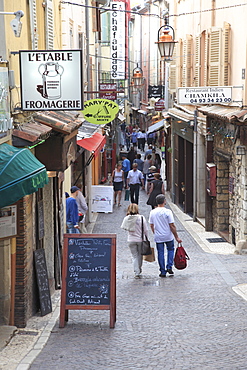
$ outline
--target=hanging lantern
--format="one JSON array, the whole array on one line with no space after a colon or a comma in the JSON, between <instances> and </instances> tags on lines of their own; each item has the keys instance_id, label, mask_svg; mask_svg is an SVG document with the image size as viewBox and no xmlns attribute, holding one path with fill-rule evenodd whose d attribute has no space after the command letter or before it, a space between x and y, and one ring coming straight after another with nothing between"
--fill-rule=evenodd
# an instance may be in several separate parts
<instances>
[{"instance_id":1,"label":"hanging lantern","mask_svg":"<svg viewBox=\"0 0 247 370\"><path fill-rule=\"evenodd\" d=\"M163 25L158 31L158 41L155 43L158 44L159 51L162 58L167 61L171 60L173 54L174 48L176 41L174 41L174 30L171 26L167 25ZM169 34L170 30L170 28L173 32L173 36ZM162 29L163 33L163 34L160 35L160 32Z\"/></svg>"}]
</instances>

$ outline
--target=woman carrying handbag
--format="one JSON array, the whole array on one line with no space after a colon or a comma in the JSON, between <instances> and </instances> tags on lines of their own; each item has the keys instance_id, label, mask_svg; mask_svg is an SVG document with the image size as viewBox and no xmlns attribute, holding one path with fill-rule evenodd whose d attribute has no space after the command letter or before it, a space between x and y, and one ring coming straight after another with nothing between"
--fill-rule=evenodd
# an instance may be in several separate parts
<instances>
[{"instance_id":1,"label":"woman carrying handbag","mask_svg":"<svg viewBox=\"0 0 247 370\"><path fill-rule=\"evenodd\" d=\"M138 205L134 203L129 205L127 211L127 215L124 219L122 223L121 228L128 231L128 236L127 240L133 259L133 264L134 268L135 278L141 278L143 256L142 253L142 246L143 236L148 238L148 232L147 223L145 217L139 214L138 209ZM142 223L143 225L143 234L142 231Z\"/></svg>"}]
</instances>

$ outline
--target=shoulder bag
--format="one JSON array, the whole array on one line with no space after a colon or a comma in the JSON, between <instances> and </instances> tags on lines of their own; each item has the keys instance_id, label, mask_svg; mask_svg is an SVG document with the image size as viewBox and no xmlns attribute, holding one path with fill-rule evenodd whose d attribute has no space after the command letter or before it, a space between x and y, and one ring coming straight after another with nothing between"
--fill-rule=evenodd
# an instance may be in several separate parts
<instances>
[{"instance_id":1,"label":"shoulder bag","mask_svg":"<svg viewBox=\"0 0 247 370\"><path fill-rule=\"evenodd\" d=\"M144 229L143 220L143 216L141 216L142 230L142 236L141 253L143 255L150 255L152 254L151 245L150 247L150 242L145 234L145 240L144 237Z\"/></svg>"}]
</instances>

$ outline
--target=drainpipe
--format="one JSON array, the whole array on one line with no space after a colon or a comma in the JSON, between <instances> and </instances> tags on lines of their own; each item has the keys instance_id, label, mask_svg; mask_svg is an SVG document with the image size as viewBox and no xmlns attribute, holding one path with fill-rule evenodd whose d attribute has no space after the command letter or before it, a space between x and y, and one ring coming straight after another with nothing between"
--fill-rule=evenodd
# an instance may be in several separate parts
<instances>
[{"instance_id":1,"label":"drainpipe","mask_svg":"<svg viewBox=\"0 0 247 370\"><path fill-rule=\"evenodd\" d=\"M197 154L198 150L197 135L197 118L198 114L197 107L194 111L194 147L193 174L193 221L196 222L197 218Z\"/></svg>"}]
</instances>

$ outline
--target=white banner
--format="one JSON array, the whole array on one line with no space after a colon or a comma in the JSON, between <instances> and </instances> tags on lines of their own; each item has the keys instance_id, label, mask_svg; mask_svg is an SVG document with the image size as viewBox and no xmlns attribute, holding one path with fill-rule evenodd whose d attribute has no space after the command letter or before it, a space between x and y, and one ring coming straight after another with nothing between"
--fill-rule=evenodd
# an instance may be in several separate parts
<instances>
[{"instance_id":1,"label":"white banner","mask_svg":"<svg viewBox=\"0 0 247 370\"><path fill-rule=\"evenodd\" d=\"M111 10L112 8L111 15L111 79L125 79L125 2L111 2Z\"/></svg>"},{"instance_id":2,"label":"white banner","mask_svg":"<svg viewBox=\"0 0 247 370\"><path fill-rule=\"evenodd\" d=\"M199 105L208 104L226 104L232 102L232 86L223 86L221 87L192 87L178 88L178 104L190 105L190 104L194 105L199 104Z\"/></svg>"},{"instance_id":3,"label":"white banner","mask_svg":"<svg viewBox=\"0 0 247 370\"><path fill-rule=\"evenodd\" d=\"M30 50L28 51L20 51L21 88L22 111L53 110L82 110L82 104L81 50L37 50L39 51Z\"/></svg>"}]
</instances>

